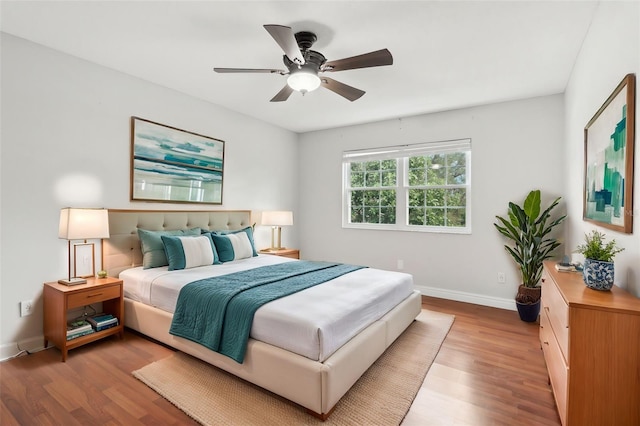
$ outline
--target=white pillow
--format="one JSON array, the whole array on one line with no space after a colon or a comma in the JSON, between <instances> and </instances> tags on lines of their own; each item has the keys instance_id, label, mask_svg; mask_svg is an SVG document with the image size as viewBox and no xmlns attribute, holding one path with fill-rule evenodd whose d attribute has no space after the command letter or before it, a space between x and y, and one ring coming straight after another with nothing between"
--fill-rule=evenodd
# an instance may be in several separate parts
<instances>
[{"instance_id":1,"label":"white pillow","mask_svg":"<svg viewBox=\"0 0 640 426\"><path fill-rule=\"evenodd\" d=\"M200 266L211 265L219 262L210 234L206 234L201 236L188 236L182 237L162 235L162 241L169 264L169 270L176 270L192 268Z\"/></svg>"},{"instance_id":2,"label":"white pillow","mask_svg":"<svg viewBox=\"0 0 640 426\"><path fill-rule=\"evenodd\" d=\"M219 261L224 262L247 258L254 256L254 250L247 232L236 232L238 233L220 234L213 233L209 234L213 240Z\"/></svg>"},{"instance_id":3,"label":"white pillow","mask_svg":"<svg viewBox=\"0 0 640 426\"><path fill-rule=\"evenodd\" d=\"M253 256L253 252L251 244L247 234L243 232L235 234L228 234L226 235L229 239L234 251L234 260L240 259L249 258Z\"/></svg>"}]
</instances>

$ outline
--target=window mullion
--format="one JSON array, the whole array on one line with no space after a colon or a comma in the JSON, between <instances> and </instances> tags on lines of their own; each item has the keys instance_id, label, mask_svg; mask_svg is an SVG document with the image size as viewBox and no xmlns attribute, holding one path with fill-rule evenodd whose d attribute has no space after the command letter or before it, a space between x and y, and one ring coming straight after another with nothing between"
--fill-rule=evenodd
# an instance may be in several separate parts
<instances>
[{"instance_id":1,"label":"window mullion","mask_svg":"<svg viewBox=\"0 0 640 426\"><path fill-rule=\"evenodd\" d=\"M408 222L407 218L408 204L408 193L407 195L408 187L407 177L408 157L398 158L397 165L396 196L396 224L402 226L406 226Z\"/></svg>"}]
</instances>

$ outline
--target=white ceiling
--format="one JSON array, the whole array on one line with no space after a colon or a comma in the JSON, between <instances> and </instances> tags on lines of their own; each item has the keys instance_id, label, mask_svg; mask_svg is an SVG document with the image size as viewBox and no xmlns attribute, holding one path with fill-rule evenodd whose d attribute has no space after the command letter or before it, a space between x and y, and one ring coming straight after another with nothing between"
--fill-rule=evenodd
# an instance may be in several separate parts
<instances>
[{"instance_id":1,"label":"white ceiling","mask_svg":"<svg viewBox=\"0 0 640 426\"><path fill-rule=\"evenodd\" d=\"M595 1L521 1L256 1L173 1L68 1L2 1L0 10L2 31L202 99L297 132L309 131L563 92L597 5ZM264 29L262 24L279 24L317 33L318 40L313 48L333 60L386 48L394 55L394 65L331 73L332 78L366 91L361 99L351 102L323 88L303 96L294 92L287 102L273 103L268 101L285 85L286 77L275 74L216 74L212 67L263 68L283 68L281 49Z\"/></svg>"}]
</instances>

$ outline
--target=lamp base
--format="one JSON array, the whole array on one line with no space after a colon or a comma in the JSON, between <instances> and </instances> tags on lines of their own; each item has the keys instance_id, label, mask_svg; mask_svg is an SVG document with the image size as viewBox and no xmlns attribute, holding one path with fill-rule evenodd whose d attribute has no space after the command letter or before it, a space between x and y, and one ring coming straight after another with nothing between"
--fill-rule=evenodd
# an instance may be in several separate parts
<instances>
[{"instance_id":1,"label":"lamp base","mask_svg":"<svg viewBox=\"0 0 640 426\"><path fill-rule=\"evenodd\" d=\"M83 278L77 278L73 277L75 278L66 279L62 279L58 280L58 283L63 284L69 286L83 284L87 283L87 280Z\"/></svg>"},{"instance_id":2,"label":"lamp base","mask_svg":"<svg viewBox=\"0 0 640 426\"><path fill-rule=\"evenodd\" d=\"M272 252L276 252L281 250L285 250L287 248L283 247L271 247L263 250L265 251Z\"/></svg>"}]
</instances>

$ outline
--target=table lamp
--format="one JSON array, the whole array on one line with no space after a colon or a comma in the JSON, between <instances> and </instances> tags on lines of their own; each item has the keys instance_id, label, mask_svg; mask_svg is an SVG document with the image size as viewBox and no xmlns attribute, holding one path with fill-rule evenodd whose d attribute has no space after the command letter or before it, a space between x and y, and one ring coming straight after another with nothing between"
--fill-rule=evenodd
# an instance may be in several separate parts
<instances>
[{"instance_id":1,"label":"table lamp","mask_svg":"<svg viewBox=\"0 0 640 426\"><path fill-rule=\"evenodd\" d=\"M74 275L72 278L71 265L72 260L71 251L71 240L84 240L84 244L90 239L100 239L109 237L108 209L80 208L63 208L60 213L59 232L59 238L68 240L68 279L59 279L59 283L67 285L74 285L86 283L86 279L76 276L77 270L76 254L74 250L73 260L74 264ZM95 254L92 248L91 261L91 274L85 276L92 276L95 271Z\"/></svg>"},{"instance_id":2,"label":"table lamp","mask_svg":"<svg viewBox=\"0 0 640 426\"><path fill-rule=\"evenodd\" d=\"M271 243L270 251L274 251L284 249L281 246L281 226L289 226L293 225L293 213L290 211L264 211L262 214L262 225L272 226ZM275 235L277 232L277 246L275 242L276 240Z\"/></svg>"}]
</instances>

